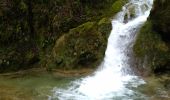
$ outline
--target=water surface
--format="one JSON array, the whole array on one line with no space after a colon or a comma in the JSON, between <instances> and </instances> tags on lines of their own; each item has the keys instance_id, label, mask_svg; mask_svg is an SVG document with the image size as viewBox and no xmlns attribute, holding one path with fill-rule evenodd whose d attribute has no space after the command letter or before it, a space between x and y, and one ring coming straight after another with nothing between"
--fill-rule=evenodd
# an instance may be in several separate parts
<instances>
[{"instance_id":1,"label":"water surface","mask_svg":"<svg viewBox=\"0 0 170 100\"><path fill-rule=\"evenodd\" d=\"M39 74L37 73L31 72L23 75L23 74L15 76L15 75L2 76L1 74L0 79L0 100L50 100L48 99L55 100L60 100L56 95L54 98L54 90L56 89L66 89L70 87L75 80L78 80L82 78L78 77L62 77L54 75L50 73L44 72L39 72ZM133 90L133 92L136 92L132 95L129 95L128 93L123 96L118 96L114 98L110 99L113 100L160 100L170 100L170 76L166 75L162 75L164 76L155 77L155 76L150 77L146 77L142 78L144 79L146 83L136 87L134 82L133 84L134 86L128 85L133 83L131 83L127 84L126 86L129 90ZM65 96L70 95L69 92L66 92ZM89 100L87 99L80 99L83 100ZM71 100L75 100L73 99L68 99ZM109 99L104 99L107 100L111 100Z\"/></svg>"}]
</instances>

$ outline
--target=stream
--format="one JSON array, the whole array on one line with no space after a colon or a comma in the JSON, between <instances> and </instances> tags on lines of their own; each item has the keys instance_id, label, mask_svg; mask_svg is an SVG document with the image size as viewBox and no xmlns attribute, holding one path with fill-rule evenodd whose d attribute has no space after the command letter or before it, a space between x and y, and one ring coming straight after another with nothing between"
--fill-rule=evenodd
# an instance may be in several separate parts
<instances>
[{"instance_id":1,"label":"stream","mask_svg":"<svg viewBox=\"0 0 170 100\"><path fill-rule=\"evenodd\" d=\"M125 4L122 9L112 20L112 30L110 34L104 60L95 72L89 75L80 77L63 77L54 75L50 73L44 71L40 72L27 72L27 74L7 75L0 75L0 100L170 100L170 79L168 75L158 76L154 76L144 77L136 76L131 69L129 62L130 57L128 56L135 40L136 34L142 26L146 21L150 13L151 7L152 9L153 0L129 0L129 3Z\"/></svg>"},{"instance_id":2,"label":"stream","mask_svg":"<svg viewBox=\"0 0 170 100\"><path fill-rule=\"evenodd\" d=\"M65 97L73 95L69 93L71 92L66 91L69 87L73 85L74 82L78 80L84 78L82 77L63 77L54 75L54 74L43 71L38 72L36 72L31 71L26 73L22 74L13 75L13 74L5 76L4 75L0 75L0 100L59 100L61 99L59 93L56 94L56 90L61 89L65 89L64 93ZM143 79L145 82L145 84L140 85L137 87L135 87L128 84L132 84L133 81L130 82L125 85L125 87L134 92L131 95L128 93L121 96L114 97L113 99L103 99L106 100L170 100L170 76L166 75L162 75L164 76L156 76L144 77ZM79 100L91 100L89 99L85 99L79 98ZM72 98L68 98L70 99L64 99L67 100L76 100ZM93 99L96 100L103 100L101 99ZM134 86L136 84L134 83L133 83Z\"/></svg>"},{"instance_id":3,"label":"stream","mask_svg":"<svg viewBox=\"0 0 170 100\"><path fill-rule=\"evenodd\" d=\"M78 100L118 100L116 99L125 100L129 100L141 98L142 99L149 99L144 95L139 92L133 90L130 88L136 88L146 83L145 82L142 78L141 78L133 74L133 71L131 71L129 62L130 58L128 55L129 55L133 46L133 44L135 40L136 34L145 22L146 22L151 10L153 2L153 0L129 0L129 2L122 7L122 11L119 12L116 17L112 19L112 30L109 37L106 52L105 50L105 55L104 60L101 65L100 65L98 70L96 70L94 74L78 80L74 81L71 86L66 89L64 89L54 88L54 94L50 99L52 98L62 100L71 100L69 99Z\"/></svg>"}]
</instances>

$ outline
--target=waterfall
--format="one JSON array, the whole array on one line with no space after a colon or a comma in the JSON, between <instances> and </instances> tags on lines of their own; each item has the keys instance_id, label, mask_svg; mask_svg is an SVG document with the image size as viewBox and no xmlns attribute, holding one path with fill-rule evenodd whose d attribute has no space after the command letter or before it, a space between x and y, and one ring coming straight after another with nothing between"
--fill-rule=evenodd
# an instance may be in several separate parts
<instances>
[{"instance_id":1,"label":"waterfall","mask_svg":"<svg viewBox=\"0 0 170 100\"><path fill-rule=\"evenodd\" d=\"M116 17L112 20L112 30L108 40L108 43L107 48L105 53L105 57L103 62L99 68L94 74L78 80L73 82L71 86L66 89L62 89L54 88L54 95L49 98L49 99L70 100L134 100L130 97L136 98L132 96L137 95L136 99L137 98L146 98L142 95L137 93L129 88L127 87L129 87L133 88L145 83L141 78L130 73L130 65L128 64L128 60L130 59L128 55L128 49L132 47L134 45L132 45L135 39L135 35L140 28L144 23L149 15L152 6L153 0L130 0L127 4L122 7L122 11L118 13Z\"/></svg>"}]
</instances>

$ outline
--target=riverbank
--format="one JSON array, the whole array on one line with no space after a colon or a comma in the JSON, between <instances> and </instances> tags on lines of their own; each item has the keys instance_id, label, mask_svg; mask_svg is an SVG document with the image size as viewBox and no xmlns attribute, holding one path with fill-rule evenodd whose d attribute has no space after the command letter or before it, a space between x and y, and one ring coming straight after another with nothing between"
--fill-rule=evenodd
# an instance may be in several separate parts
<instances>
[{"instance_id":1,"label":"riverbank","mask_svg":"<svg viewBox=\"0 0 170 100\"><path fill-rule=\"evenodd\" d=\"M41 68L31 68L33 69L23 70L22 70L15 72L1 73L0 76L11 78L23 77L24 76L30 75L34 76L46 74L50 74L57 77L77 77L86 76L92 73L92 71L93 73L95 69L78 69L68 70L58 69L54 69L50 71L45 70L47 69Z\"/></svg>"}]
</instances>

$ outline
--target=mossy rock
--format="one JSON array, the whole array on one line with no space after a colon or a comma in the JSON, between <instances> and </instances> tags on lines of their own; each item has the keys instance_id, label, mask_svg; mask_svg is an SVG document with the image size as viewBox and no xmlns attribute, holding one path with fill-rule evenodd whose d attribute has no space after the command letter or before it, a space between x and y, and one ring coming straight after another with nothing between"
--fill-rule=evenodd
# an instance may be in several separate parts
<instances>
[{"instance_id":1,"label":"mossy rock","mask_svg":"<svg viewBox=\"0 0 170 100\"><path fill-rule=\"evenodd\" d=\"M98 65L99 65L103 58L107 42L106 38L105 38L110 33L111 29L111 23L109 23L106 21L102 21L103 19L99 23L93 22L88 22L81 25L76 28L70 30L69 33L68 33L64 35L57 41L56 40L56 44L53 50L54 60L55 64L53 64L53 67L56 68L70 69L79 68L94 68ZM105 27L101 25L106 25L107 28L102 30L99 28L103 27L103 28ZM104 34L106 36L104 37L103 36ZM107 23L108 25L105 24Z\"/></svg>"},{"instance_id":2,"label":"mossy rock","mask_svg":"<svg viewBox=\"0 0 170 100\"><path fill-rule=\"evenodd\" d=\"M134 49L135 56L143 62L147 61L146 65L145 65L148 70L152 70L151 71L156 73L159 72L161 73L162 72L170 70L170 49L166 43L166 42L162 40L161 36L157 32L153 31L153 27L151 21L148 21L142 28L140 31L140 32L137 37L137 39L134 46L133 51Z\"/></svg>"},{"instance_id":3,"label":"mossy rock","mask_svg":"<svg viewBox=\"0 0 170 100\"><path fill-rule=\"evenodd\" d=\"M107 41L107 40L109 36L110 30L112 29L111 20L108 18L103 18L98 22L97 26L98 24L98 30L102 35L103 38Z\"/></svg>"},{"instance_id":4,"label":"mossy rock","mask_svg":"<svg viewBox=\"0 0 170 100\"><path fill-rule=\"evenodd\" d=\"M126 4L128 0L116 0L112 5L112 13L113 15L117 13L122 10L122 7Z\"/></svg>"}]
</instances>

